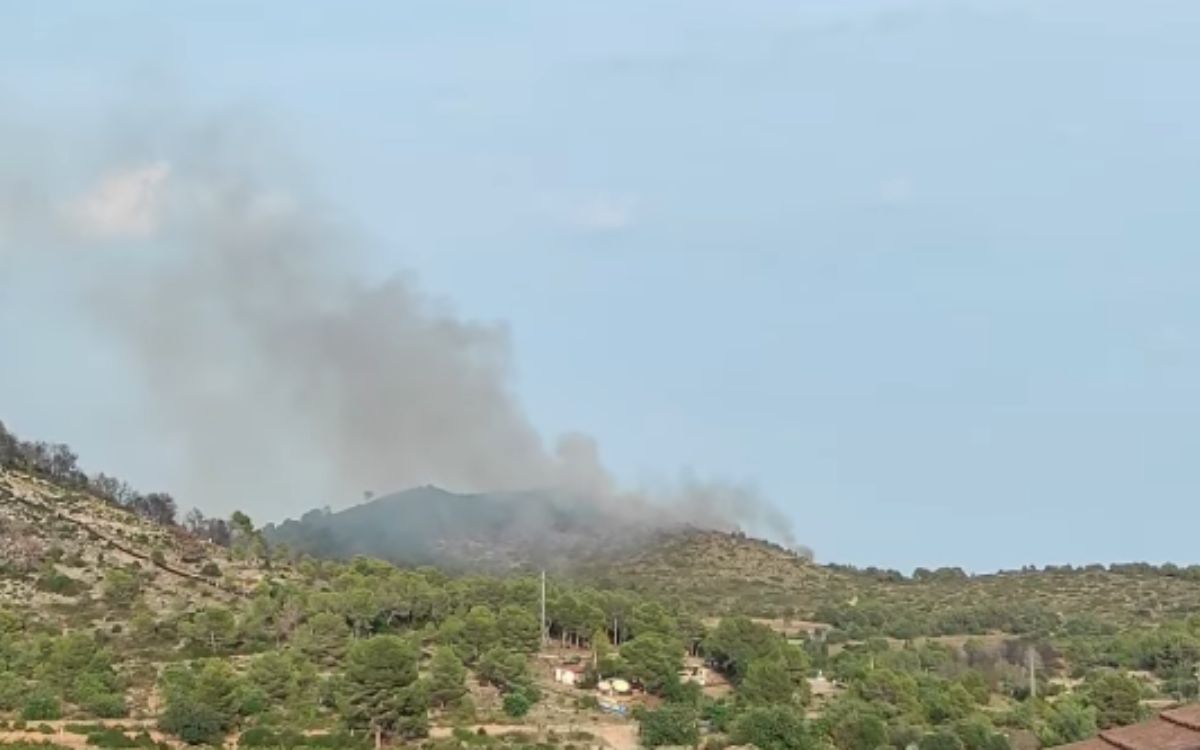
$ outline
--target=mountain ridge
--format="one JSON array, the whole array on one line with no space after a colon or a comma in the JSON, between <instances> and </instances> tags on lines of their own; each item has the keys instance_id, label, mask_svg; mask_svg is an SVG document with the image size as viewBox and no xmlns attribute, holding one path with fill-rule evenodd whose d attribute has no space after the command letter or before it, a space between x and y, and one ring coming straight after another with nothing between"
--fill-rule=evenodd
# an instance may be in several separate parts
<instances>
[{"instance_id":1,"label":"mountain ridge","mask_svg":"<svg viewBox=\"0 0 1200 750\"><path fill-rule=\"evenodd\" d=\"M562 569L570 566L571 559L595 557L634 547L654 534L637 520L563 494L541 491L463 494L428 485L385 495L337 512L313 510L298 518L263 527L268 541L319 556L342 558L366 555L405 565L431 565L460 571L499 572L543 567Z\"/></svg>"}]
</instances>

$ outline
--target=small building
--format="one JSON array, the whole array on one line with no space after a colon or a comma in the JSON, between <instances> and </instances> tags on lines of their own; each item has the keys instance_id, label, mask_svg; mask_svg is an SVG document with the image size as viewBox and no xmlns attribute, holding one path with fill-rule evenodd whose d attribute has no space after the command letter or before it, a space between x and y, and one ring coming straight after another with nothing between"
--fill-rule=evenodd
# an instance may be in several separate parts
<instances>
[{"instance_id":1,"label":"small building","mask_svg":"<svg viewBox=\"0 0 1200 750\"><path fill-rule=\"evenodd\" d=\"M583 670L577 667L565 666L554 668L554 681L564 685L575 686L582 682L584 674Z\"/></svg>"}]
</instances>

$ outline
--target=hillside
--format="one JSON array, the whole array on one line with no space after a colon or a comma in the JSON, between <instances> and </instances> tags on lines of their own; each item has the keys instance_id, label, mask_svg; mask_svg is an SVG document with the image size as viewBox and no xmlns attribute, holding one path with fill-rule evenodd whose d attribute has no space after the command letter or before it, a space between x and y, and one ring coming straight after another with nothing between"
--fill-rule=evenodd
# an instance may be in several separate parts
<instances>
[{"instance_id":1,"label":"hillside","mask_svg":"<svg viewBox=\"0 0 1200 750\"><path fill-rule=\"evenodd\" d=\"M706 616L741 612L761 617L822 621L855 636L1047 631L1069 621L1084 620L1120 626L1165 620L1200 612L1200 570L1173 566L1125 565L1035 569L969 577L956 570L922 571L918 576L817 564L778 545L737 534L700 530L636 531L564 500L540 493L460 495L428 486L388 496L337 514L318 512L264 531L270 542L319 557L350 558L360 554L411 566L430 565L447 571L509 573L548 568L560 576L606 588L635 590L674 601ZM0 472L0 601L31 601L86 617L87 603L102 596L111 570L136 570L147 604L160 610L228 601L260 583L264 574L253 564L235 559L229 550L149 520L85 492L66 489L27 473Z\"/></svg>"},{"instance_id":2,"label":"hillside","mask_svg":"<svg viewBox=\"0 0 1200 750\"><path fill-rule=\"evenodd\" d=\"M113 614L99 604L125 572L131 576L143 604L159 612L229 603L247 593L263 579L263 573L250 563L235 561L227 549L190 536L177 528L160 525L85 492L67 489L30 474L0 469L0 603L32 604L38 610L74 616L76 626L88 622L97 627Z\"/></svg>"},{"instance_id":3,"label":"hillside","mask_svg":"<svg viewBox=\"0 0 1200 750\"><path fill-rule=\"evenodd\" d=\"M675 599L709 615L740 613L762 617L814 620L839 627L853 636L886 635L903 638L919 634L1024 633L1049 632L1063 624L1124 626L1161 622L1200 613L1200 568L1135 564L1077 567L1054 567L969 576L956 569L921 571L909 578L894 571L860 570L844 566L816 564L774 544L736 534L694 531L662 536L629 556L576 570L576 575L608 585L619 585Z\"/></svg>"},{"instance_id":4,"label":"hillside","mask_svg":"<svg viewBox=\"0 0 1200 750\"><path fill-rule=\"evenodd\" d=\"M785 613L808 615L827 603L849 600L860 582L854 577L815 563L778 545L739 534L694 529L658 535L652 542L630 552L607 560L594 560L573 570L575 575L607 585L628 587L677 599L710 614L741 612L770 617Z\"/></svg>"},{"instance_id":5,"label":"hillside","mask_svg":"<svg viewBox=\"0 0 1200 750\"><path fill-rule=\"evenodd\" d=\"M894 731L903 743L953 733L960 743L981 741L980 750L1034 749L1092 735L1099 727L1142 717L1148 706L1168 706L1195 693L1194 662L1200 648L1196 570L1147 566L1029 571L971 578L955 570L921 571L915 577L817 564L775 544L735 534L690 529L661 532L614 547L596 542L554 552L570 564L551 577L546 595L547 640L539 634L540 582L527 574L449 576L444 570L403 568L364 558L341 562L301 559L281 548L265 549L246 518L231 517L230 547L211 544L171 522L137 514L138 502L122 504L91 492L104 483L0 469L0 723L0 745L53 734L59 747L180 747L191 744L366 750L365 734L377 721L363 688L405 698L378 716L389 743L435 750L464 750L513 746L637 748L675 700L733 714L722 725L685 714L686 736L750 742L757 722L774 723L761 706L789 706L788 721L805 722L836 750L878 750L853 740L861 728L824 721L868 721L872 738ZM442 501L418 529L372 541L407 540L431 554L444 554L446 537L461 540L462 563L511 565L528 515L505 516L521 498L460 498L429 488L373 507L366 515ZM1037 659L1041 689L1068 696L1047 701L1028 696L1028 659ZM600 687L602 676L634 679L641 690L614 698ZM503 554L472 558L467 540L486 551L490 534L500 534ZM585 533L559 520L557 544ZM535 499L530 512L553 510ZM564 669L581 682L560 682ZM698 673L711 683L688 683Z\"/></svg>"},{"instance_id":6,"label":"hillside","mask_svg":"<svg viewBox=\"0 0 1200 750\"><path fill-rule=\"evenodd\" d=\"M582 559L606 559L646 543L653 535L636 519L603 512L597 506L548 492L457 494L436 487L421 487L384 496L336 513L313 511L298 519L263 528L269 542L286 545L291 549L321 557L348 559L361 554L405 565L430 565L448 570L498 573L547 568L564 571Z\"/></svg>"},{"instance_id":7,"label":"hillside","mask_svg":"<svg viewBox=\"0 0 1200 750\"><path fill-rule=\"evenodd\" d=\"M903 638L916 634L1024 633L1044 632L1072 620L1092 620L1117 626L1159 621L1200 611L1200 569L1140 564L1032 569L970 576L957 569L919 570L909 577L896 572L818 564L779 545L738 534L688 528L645 530L587 510L587 506L540 493L459 495L428 486L395 494L337 513L314 512L266 531L270 540L313 555L345 559L362 554L406 565L429 565L462 572L508 573L548 568L558 575L611 588L628 588L671 599L704 614L749 613L760 617L817 620L832 624L855 636L886 635Z\"/></svg>"}]
</instances>

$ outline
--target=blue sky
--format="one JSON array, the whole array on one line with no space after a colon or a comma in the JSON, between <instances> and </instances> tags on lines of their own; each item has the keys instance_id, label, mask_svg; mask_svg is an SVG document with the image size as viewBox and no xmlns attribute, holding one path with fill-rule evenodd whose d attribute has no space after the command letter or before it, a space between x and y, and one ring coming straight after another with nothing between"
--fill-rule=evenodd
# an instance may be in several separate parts
<instances>
[{"instance_id":1,"label":"blue sky","mask_svg":"<svg viewBox=\"0 0 1200 750\"><path fill-rule=\"evenodd\" d=\"M382 277L402 269L467 318L506 323L513 345L514 391L546 436L581 427L598 437L610 466L627 482L673 474L683 468L754 483L794 518L798 535L824 560L900 567L951 564L978 570L1046 563L1136 560L1200 562L1195 540L1200 444L1200 213L1200 5L1188 2L564 2L438 3L5 3L0 33L0 105L26 126L73 138L158 112L235 113L254 122L303 163L301 178L370 242L361 273ZM31 272L0 290L2 417L22 433L69 441L93 465L151 484L170 483L154 438L137 429L137 386L80 316L49 299L47 281ZM69 170L76 156L68 149L40 154Z\"/></svg>"}]
</instances>

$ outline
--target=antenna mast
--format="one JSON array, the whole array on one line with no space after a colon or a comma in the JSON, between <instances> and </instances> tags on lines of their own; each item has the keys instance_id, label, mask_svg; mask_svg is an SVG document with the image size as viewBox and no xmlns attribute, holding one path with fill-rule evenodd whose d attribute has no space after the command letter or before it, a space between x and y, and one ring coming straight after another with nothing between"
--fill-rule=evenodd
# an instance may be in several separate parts
<instances>
[{"instance_id":1,"label":"antenna mast","mask_svg":"<svg viewBox=\"0 0 1200 750\"><path fill-rule=\"evenodd\" d=\"M1029 690L1031 698L1036 698L1037 694L1035 652L1031 645L1027 650L1027 655L1029 675Z\"/></svg>"},{"instance_id":2,"label":"antenna mast","mask_svg":"<svg viewBox=\"0 0 1200 750\"><path fill-rule=\"evenodd\" d=\"M543 647L546 645L548 632L547 633L546 612L546 574L544 569L541 573L540 600L540 616L541 638L541 643Z\"/></svg>"}]
</instances>

